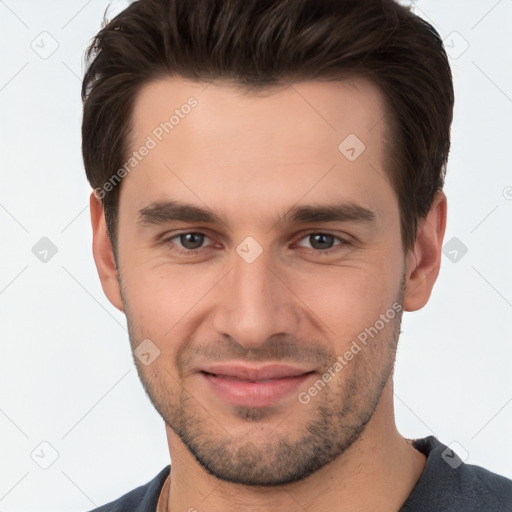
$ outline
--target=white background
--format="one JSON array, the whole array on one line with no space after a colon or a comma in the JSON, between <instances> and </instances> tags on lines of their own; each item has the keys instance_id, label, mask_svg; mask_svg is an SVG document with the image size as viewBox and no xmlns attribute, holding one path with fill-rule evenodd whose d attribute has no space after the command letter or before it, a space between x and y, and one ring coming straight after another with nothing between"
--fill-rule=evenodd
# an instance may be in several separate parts
<instances>
[{"instance_id":1,"label":"white background","mask_svg":"<svg viewBox=\"0 0 512 512\"><path fill-rule=\"evenodd\" d=\"M0 323L2 348L0 362L0 511L85 511L116 498L153 478L169 461L163 422L145 396L131 357L124 316L112 307L102 292L92 256L88 198L90 191L82 165L80 146L82 55L90 39L98 31L108 0L58 1L0 0L0 30L2 58L0 69L1 149L0 224L2 243L0 274ZM444 255L441 271L428 306L416 313L405 313L396 366L396 412L398 429L410 439L433 434L446 444L457 441L455 450L468 461L512 478L512 271L512 174L511 170L512 122L512 0L416 0L414 10L433 24L447 44L455 83L456 102L446 186L449 216L445 242L456 236L469 250L456 264ZM47 263L40 262L31 249L42 237L48 237L59 250ZM46 470L34 461L50 463L53 450L42 442L50 443L59 458ZM48 52L58 45L54 53L42 59L33 48ZM126 5L121 2L112 2L114 14Z\"/></svg>"}]
</instances>

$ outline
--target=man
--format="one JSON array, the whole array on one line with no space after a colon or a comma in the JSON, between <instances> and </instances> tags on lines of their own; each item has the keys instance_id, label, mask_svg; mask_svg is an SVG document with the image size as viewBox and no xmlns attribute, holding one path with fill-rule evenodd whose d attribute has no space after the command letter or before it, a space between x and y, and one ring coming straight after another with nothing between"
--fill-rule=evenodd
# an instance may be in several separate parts
<instances>
[{"instance_id":1,"label":"man","mask_svg":"<svg viewBox=\"0 0 512 512\"><path fill-rule=\"evenodd\" d=\"M396 429L393 410L393 368L403 311L417 311L427 303L439 271L448 202L442 190L448 155L454 98L450 66L436 30L394 0L138 0L100 30L87 54L91 62L84 79L83 156L92 191L90 205L94 237L93 252L103 290L112 304L126 315L135 364L147 394L165 422L171 462L151 481L98 511L450 511L512 511L512 480L464 462L435 437L405 440Z\"/></svg>"}]
</instances>

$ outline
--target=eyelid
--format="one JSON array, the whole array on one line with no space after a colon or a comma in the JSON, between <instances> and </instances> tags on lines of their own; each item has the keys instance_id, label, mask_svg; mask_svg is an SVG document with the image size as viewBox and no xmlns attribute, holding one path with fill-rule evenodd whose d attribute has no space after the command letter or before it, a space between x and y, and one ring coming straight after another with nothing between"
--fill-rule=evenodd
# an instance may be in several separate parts
<instances>
[{"instance_id":1,"label":"eyelid","mask_svg":"<svg viewBox=\"0 0 512 512\"><path fill-rule=\"evenodd\" d=\"M312 249L316 253L323 254L327 254L331 252L331 251L335 251L337 247L341 247L346 245L350 245L350 238L347 234L345 238L327 230L316 229L312 229L301 233L296 240L301 241L310 235L317 234L327 235L332 237L340 242L339 244L336 244L332 247L328 249L322 250L318 250Z\"/></svg>"},{"instance_id":2,"label":"eyelid","mask_svg":"<svg viewBox=\"0 0 512 512\"><path fill-rule=\"evenodd\" d=\"M183 255L194 255L205 250L211 250L215 244L212 244L194 249L189 249L183 248L171 240L187 234L197 234L201 235L212 240L214 239L208 235L207 230L189 230L191 229L172 233L169 236L163 235L160 243L165 244L171 243L175 247L171 250ZM350 241L345 238L352 238L348 235L344 238L327 230L324 231L320 229L309 229L311 230L304 231L295 237L296 243L313 234L319 234L331 236L339 242L339 243L328 249L320 250L299 246L312 251L316 254L323 255L328 255L346 246L351 245Z\"/></svg>"},{"instance_id":3,"label":"eyelid","mask_svg":"<svg viewBox=\"0 0 512 512\"><path fill-rule=\"evenodd\" d=\"M195 249L186 249L179 246L179 245L172 241L182 235L190 234L194 234L203 235L207 239L214 240L206 232L199 230L185 230L173 233L168 236L165 234L162 236L161 243L166 244L171 243L177 247L176 251L179 253L188 254L194 254L205 249L211 248L215 244L211 244L207 246L203 246Z\"/></svg>"}]
</instances>

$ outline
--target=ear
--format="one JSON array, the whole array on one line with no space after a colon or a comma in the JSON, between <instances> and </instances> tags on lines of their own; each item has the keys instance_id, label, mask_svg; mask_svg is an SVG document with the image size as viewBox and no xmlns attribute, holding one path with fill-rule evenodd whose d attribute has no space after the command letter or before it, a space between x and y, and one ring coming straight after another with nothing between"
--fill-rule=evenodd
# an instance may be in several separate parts
<instances>
[{"instance_id":1,"label":"ear","mask_svg":"<svg viewBox=\"0 0 512 512\"><path fill-rule=\"evenodd\" d=\"M103 290L108 299L118 310L123 311L123 306L118 278L118 270L116 266L111 242L108 235L102 201L96 197L93 191L90 197L90 210L93 233L93 255Z\"/></svg>"},{"instance_id":2,"label":"ear","mask_svg":"<svg viewBox=\"0 0 512 512\"><path fill-rule=\"evenodd\" d=\"M436 194L431 207L425 218L420 219L414 248L409 251L406 258L406 284L403 299L403 307L405 311L415 311L423 308L429 299L440 269L442 245L446 227L447 209L447 199L443 191L439 190Z\"/></svg>"}]
</instances>

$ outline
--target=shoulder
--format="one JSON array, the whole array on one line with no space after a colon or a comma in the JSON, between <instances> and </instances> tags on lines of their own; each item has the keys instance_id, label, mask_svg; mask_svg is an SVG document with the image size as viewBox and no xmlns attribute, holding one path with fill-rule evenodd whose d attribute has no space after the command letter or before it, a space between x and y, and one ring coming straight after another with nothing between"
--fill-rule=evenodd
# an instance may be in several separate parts
<instances>
[{"instance_id":1,"label":"shoulder","mask_svg":"<svg viewBox=\"0 0 512 512\"><path fill-rule=\"evenodd\" d=\"M155 512L159 496L163 485L170 472L170 464L163 469L149 482L134 489L116 500L89 511L90 512Z\"/></svg>"},{"instance_id":2,"label":"shoulder","mask_svg":"<svg viewBox=\"0 0 512 512\"><path fill-rule=\"evenodd\" d=\"M512 511L512 480L476 465L464 463L457 453L432 436L413 441L414 447L427 456L427 462L423 473L400 512L431 510L442 510L448 512L468 512L486 510L486 512L497 512Z\"/></svg>"}]
</instances>

